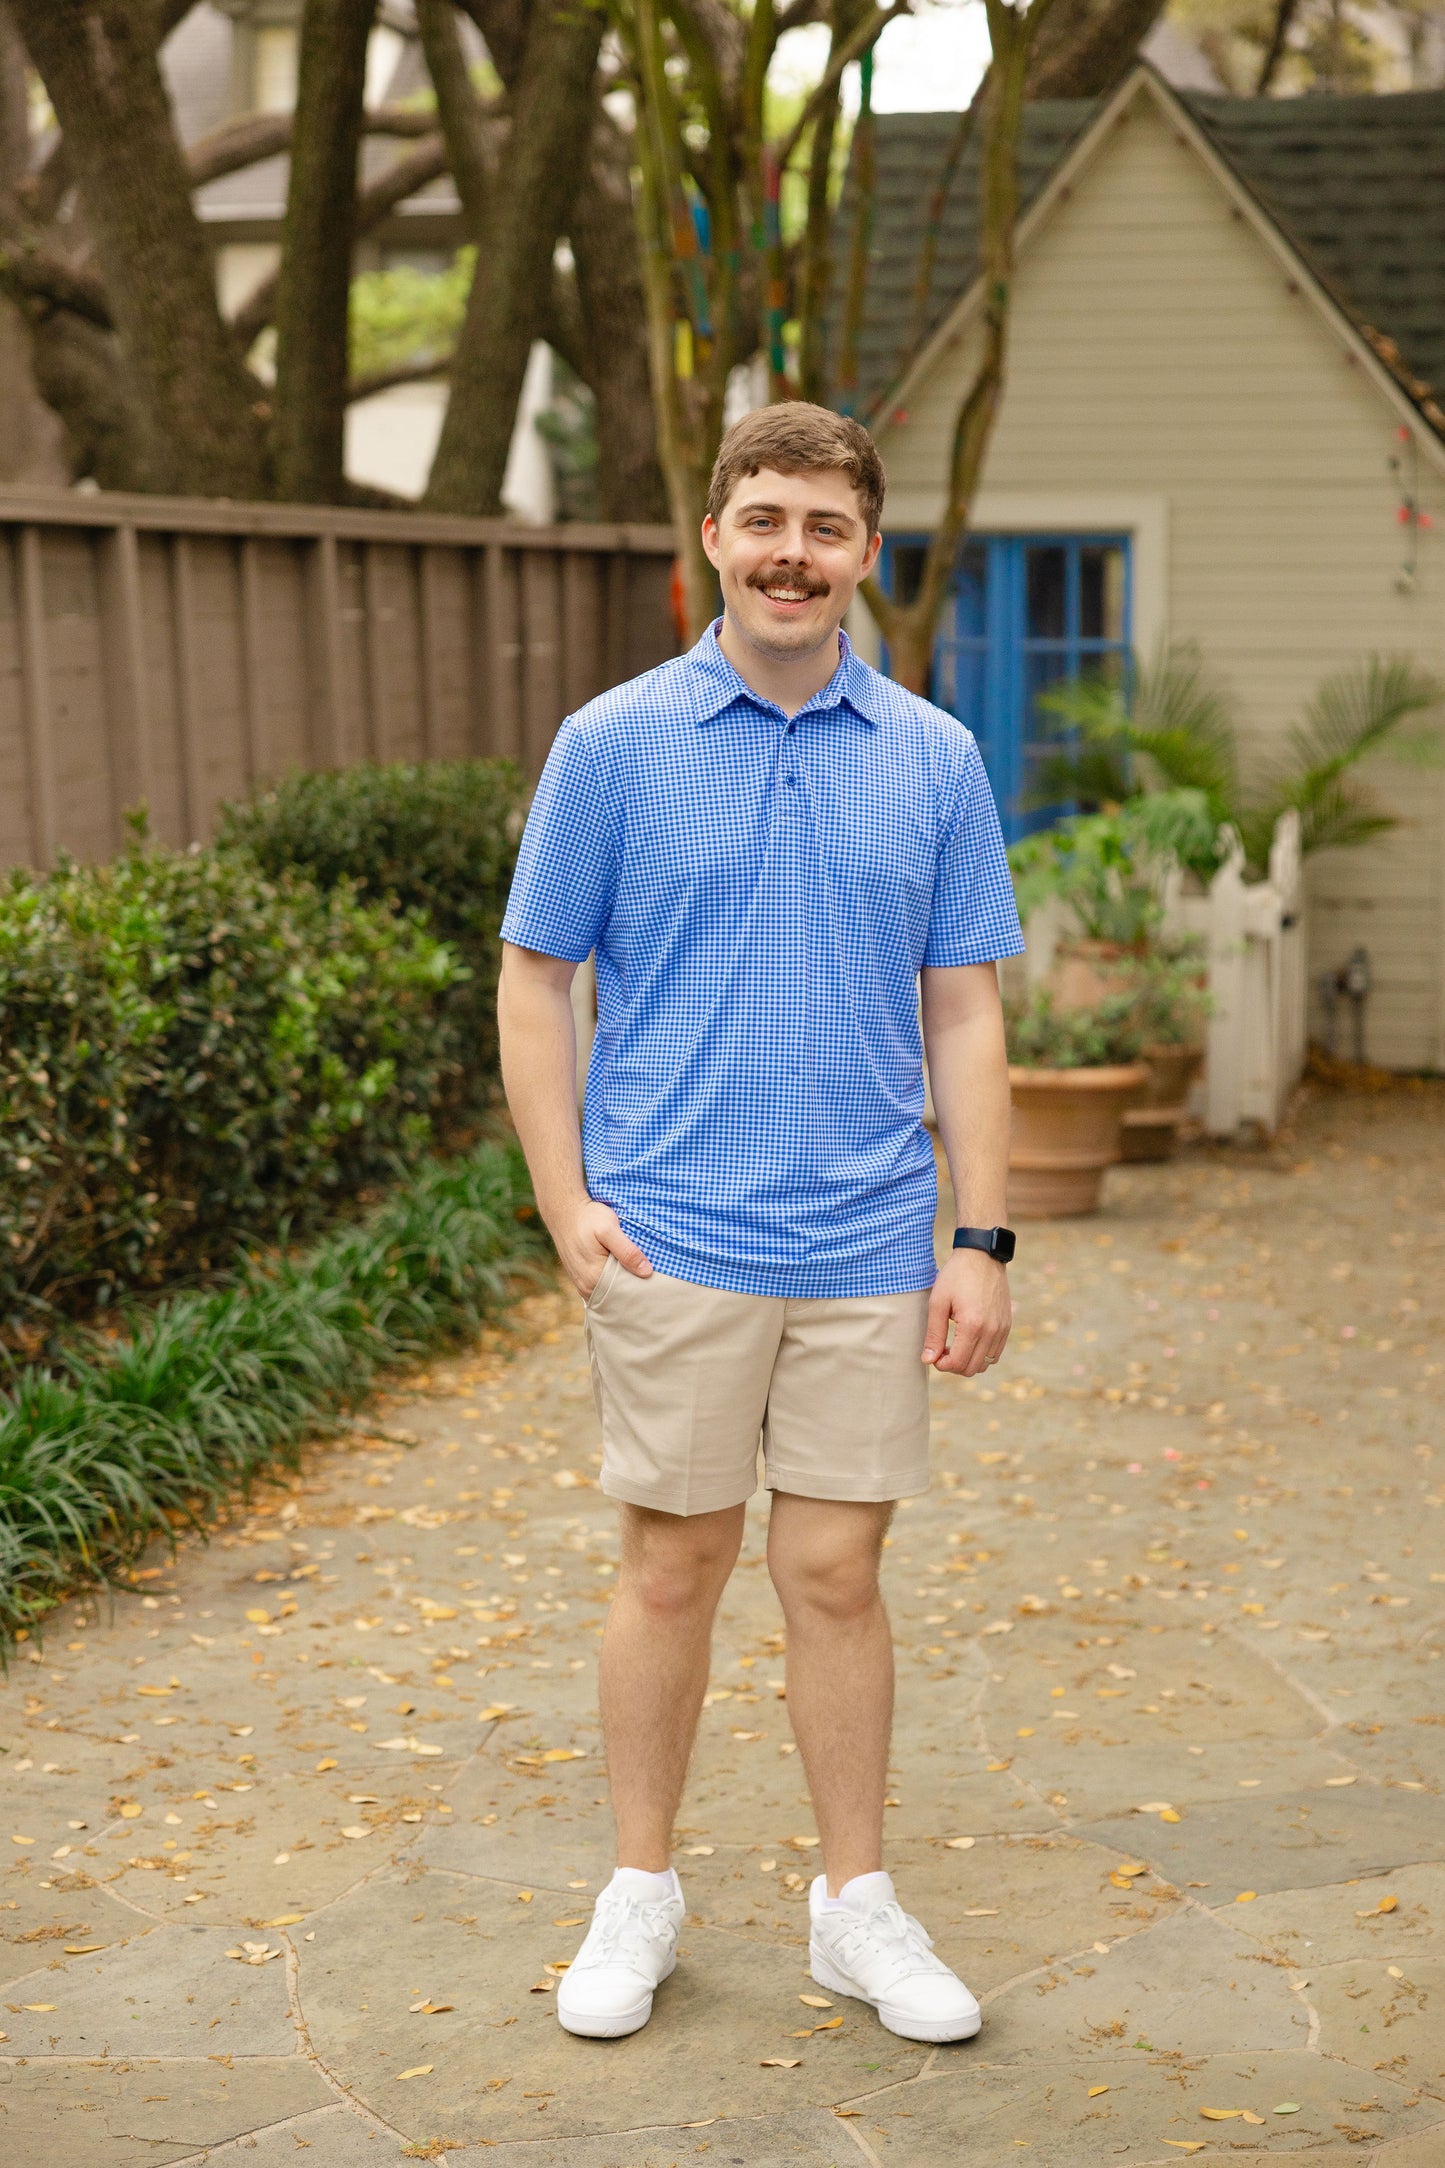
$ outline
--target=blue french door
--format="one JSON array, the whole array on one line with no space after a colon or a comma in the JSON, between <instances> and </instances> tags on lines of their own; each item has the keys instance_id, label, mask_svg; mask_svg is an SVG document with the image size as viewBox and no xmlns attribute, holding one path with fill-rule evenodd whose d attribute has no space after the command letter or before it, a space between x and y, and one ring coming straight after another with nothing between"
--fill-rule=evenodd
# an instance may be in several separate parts
<instances>
[{"instance_id":1,"label":"blue french door","mask_svg":"<svg viewBox=\"0 0 1445 2168\"><path fill-rule=\"evenodd\" d=\"M935 643L931 698L965 723L977 737L1009 842L1052 820L1066 807L1028 804L1039 763L1068 739L1063 725L1038 704L1041 694L1063 681L1097 675L1123 676L1131 650L1131 567L1128 537L1107 534L970 537L962 549ZM886 539L881 574L889 592L906 601L917 588L926 544L922 536Z\"/></svg>"}]
</instances>

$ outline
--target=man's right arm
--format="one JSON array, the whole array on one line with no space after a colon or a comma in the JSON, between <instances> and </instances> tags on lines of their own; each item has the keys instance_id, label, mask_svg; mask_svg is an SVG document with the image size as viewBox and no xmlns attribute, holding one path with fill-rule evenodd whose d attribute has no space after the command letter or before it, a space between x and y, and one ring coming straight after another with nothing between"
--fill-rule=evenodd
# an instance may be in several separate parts
<instances>
[{"instance_id":1,"label":"man's right arm","mask_svg":"<svg viewBox=\"0 0 1445 2168\"><path fill-rule=\"evenodd\" d=\"M570 991L577 964L504 942L498 997L498 1018L503 1082L509 1107L529 1167L539 1211L552 1236L564 1267L583 1296L590 1294L611 1252L626 1269L645 1277L653 1271L649 1261L624 1232L611 1206L590 1198L585 1181L576 1102L576 1036Z\"/></svg>"}]
</instances>

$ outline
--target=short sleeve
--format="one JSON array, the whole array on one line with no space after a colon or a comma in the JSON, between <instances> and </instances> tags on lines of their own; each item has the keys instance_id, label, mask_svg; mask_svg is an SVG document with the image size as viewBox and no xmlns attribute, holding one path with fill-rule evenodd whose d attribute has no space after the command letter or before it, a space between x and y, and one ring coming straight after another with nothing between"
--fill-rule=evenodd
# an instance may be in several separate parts
<instances>
[{"instance_id":1,"label":"short sleeve","mask_svg":"<svg viewBox=\"0 0 1445 2168\"><path fill-rule=\"evenodd\" d=\"M526 821L501 932L502 940L559 959L581 962L595 947L610 917L617 886L619 865L614 826L584 734L569 720L558 734L546 763Z\"/></svg>"},{"instance_id":2,"label":"short sleeve","mask_svg":"<svg viewBox=\"0 0 1445 2168\"><path fill-rule=\"evenodd\" d=\"M940 848L928 937L923 960L924 968L947 968L997 960L1024 952L1024 944L995 801L976 741L970 738L952 820Z\"/></svg>"}]
</instances>

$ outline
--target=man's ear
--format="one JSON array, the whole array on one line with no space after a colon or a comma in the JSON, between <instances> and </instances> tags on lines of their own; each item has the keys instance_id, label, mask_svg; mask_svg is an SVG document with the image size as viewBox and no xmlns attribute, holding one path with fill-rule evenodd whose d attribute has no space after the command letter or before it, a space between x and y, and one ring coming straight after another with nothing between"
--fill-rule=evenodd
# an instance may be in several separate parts
<instances>
[{"instance_id":1,"label":"man's ear","mask_svg":"<svg viewBox=\"0 0 1445 2168\"><path fill-rule=\"evenodd\" d=\"M859 575L860 581L869 576L876 564L882 543L881 530L874 533L865 550Z\"/></svg>"},{"instance_id":2,"label":"man's ear","mask_svg":"<svg viewBox=\"0 0 1445 2168\"><path fill-rule=\"evenodd\" d=\"M720 568L720 539L716 523L709 513L704 518L701 528L701 537L706 555L714 568Z\"/></svg>"}]
</instances>

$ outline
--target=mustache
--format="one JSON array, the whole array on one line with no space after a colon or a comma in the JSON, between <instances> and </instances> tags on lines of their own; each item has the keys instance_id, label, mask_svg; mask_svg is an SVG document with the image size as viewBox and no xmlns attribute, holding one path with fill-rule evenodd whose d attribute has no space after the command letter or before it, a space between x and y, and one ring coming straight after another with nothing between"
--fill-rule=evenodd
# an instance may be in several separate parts
<instances>
[{"instance_id":1,"label":"mustache","mask_svg":"<svg viewBox=\"0 0 1445 2168\"><path fill-rule=\"evenodd\" d=\"M812 575L801 573L783 574L760 571L749 576L746 584L760 590L776 585L786 585L809 598L827 595L830 591L830 584Z\"/></svg>"}]
</instances>

